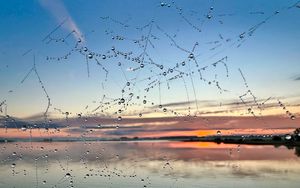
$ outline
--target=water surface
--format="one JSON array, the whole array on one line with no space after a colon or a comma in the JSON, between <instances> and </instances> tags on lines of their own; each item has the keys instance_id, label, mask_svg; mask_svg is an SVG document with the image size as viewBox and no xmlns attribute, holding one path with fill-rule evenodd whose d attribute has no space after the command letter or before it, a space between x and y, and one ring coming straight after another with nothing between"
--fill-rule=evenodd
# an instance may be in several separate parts
<instances>
[{"instance_id":1,"label":"water surface","mask_svg":"<svg viewBox=\"0 0 300 188\"><path fill-rule=\"evenodd\" d=\"M287 148L282 146L277 148L270 146L229 145L209 143L168 142L85 142L23 143L1 143L0 187L71 187L109 187L113 188L122 187L163 187L231 187L235 186L240 187L299 187L300 162L296 148Z\"/></svg>"}]
</instances>

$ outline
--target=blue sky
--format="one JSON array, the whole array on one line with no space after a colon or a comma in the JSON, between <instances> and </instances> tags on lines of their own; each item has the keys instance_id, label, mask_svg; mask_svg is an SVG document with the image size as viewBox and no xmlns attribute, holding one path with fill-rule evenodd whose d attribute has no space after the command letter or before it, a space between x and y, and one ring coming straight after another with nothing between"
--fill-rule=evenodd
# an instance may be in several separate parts
<instances>
[{"instance_id":1,"label":"blue sky","mask_svg":"<svg viewBox=\"0 0 300 188\"><path fill-rule=\"evenodd\" d=\"M45 0L33 1L13 1L0 1L1 12L0 29L0 102L6 100L7 107L9 114L22 117L44 112L47 105L47 101L36 76L32 73L23 84L19 83L33 66L33 54L36 58L36 66L39 74L51 99L50 112L57 108L75 113L84 112L89 113L102 99L103 95L111 99L128 98L130 92L134 93L134 99L121 115L127 115L133 113L137 114L150 111L151 101L155 105L185 101L202 100L212 100L218 103L230 100L238 100L238 96L245 93L246 89L238 69L242 70L251 89L257 98L262 99L273 97L273 99L285 97L290 104L298 104L294 97L299 95L299 81L294 80L300 76L300 28L300 9L296 7L286 9L297 1L187 1L175 1L175 5L165 0L166 6L161 6L161 1L105 1L61 0L49 1ZM58 57L62 56L70 51L78 39L78 33L82 34L81 48L86 47L93 52L105 54L113 47L122 52L133 52L132 57L136 57L142 53L143 49L131 40L147 36L150 26L141 31L136 29L147 24L153 19L151 34L153 35L151 41L155 47L147 46L147 53L157 64L165 66L162 70L153 65L146 64L143 69L136 71L127 71L131 68L136 68L140 66L121 57L114 58L100 59L101 64L109 71L107 81L105 81L105 71L98 65L94 59L89 60L89 78L87 71L87 65L85 56L76 51L66 60L45 60L52 56ZM193 61L188 62L188 53L182 51L172 45L172 41L156 27L162 28L179 46L190 51L195 43L199 43L195 51L196 59L200 67L209 66L208 70L204 71L206 80L214 80L216 74L220 85L230 91L220 93L217 88L200 80L198 74L190 72L197 72L197 68ZM171 73L166 76L159 75L183 60L187 61L186 66L181 66L178 70L191 75L186 77L169 82L169 90L166 80L176 74ZM65 36L76 27L77 34L72 35L64 42L57 42L53 41L48 44L41 40L67 17L68 21L50 36L55 38ZM265 20L268 16L272 16L251 35L240 40L239 35L248 31L253 26ZM226 62L230 77L226 77L225 69L219 64L216 69L210 65L225 56L229 57ZM144 91L148 84L156 79L161 80L161 92L159 97L158 85L148 92ZM104 109L105 113L110 114L122 107L116 105L108 109ZM129 80L135 87L126 87L122 97L121 91ZM210 50L219 44L213 45L212 41L218 41L223 44L214 50ZM117 35L127 38L121 41L111 39ZM184 18L179 14L175 6L181 7ZM202 30L200 33L189 23ZM142 80L151 76L152 81ZM143 104L143 98L150 102ZM130 25L125 27L119 23ZM273 14L279 9L279 14ZM118 67L118 61L123 65ZM230 42L223 42L228 38ZM243 40L241 47L237 47ZM100 19L107 16L110 18ZM29 50L28 54L22 55ZM196 108L194 103L191 107ZM110 31L114 33L105 34ZM140 95L140 99L135 98ZM208 15L212 16L209 20Z\"/></svg>"}]
</instances>

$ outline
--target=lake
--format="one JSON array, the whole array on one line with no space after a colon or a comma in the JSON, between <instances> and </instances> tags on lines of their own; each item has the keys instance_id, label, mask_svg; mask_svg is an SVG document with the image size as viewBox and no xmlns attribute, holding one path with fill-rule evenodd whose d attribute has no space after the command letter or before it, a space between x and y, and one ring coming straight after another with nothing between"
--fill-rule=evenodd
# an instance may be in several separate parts
<instances>
[{"instance_id":1,"label":"lake","mask_svg":"<svg viewBox=\"0 0 300 188\"><path fill-rule=\"evenodd\" d=\"M90 142L55 142L51 143L41 142L25 142L1 143L0 187L20 187L24 188L41 187L107 187L111 188L124 187L130 188L135 187L215 187L290 187L299 187L300 181L299 177L300 171L299 149L293 148L266 146L258 146L208 143L184 142Z\"/></svg>"}]
</instances>

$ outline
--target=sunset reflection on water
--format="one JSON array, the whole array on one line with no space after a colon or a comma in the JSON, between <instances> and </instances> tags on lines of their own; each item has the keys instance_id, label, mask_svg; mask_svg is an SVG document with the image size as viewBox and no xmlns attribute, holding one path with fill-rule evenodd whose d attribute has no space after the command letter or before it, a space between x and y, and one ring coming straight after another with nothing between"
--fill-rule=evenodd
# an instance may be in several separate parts
<instances>
[{"instance_id":1,"label":"sunset reflection on water","mask_svg":"<svg viewBox=\"0 0 300 188\"><path fill-rule=\"evenodd\" d=\"M298 187L300 168L300 162L295 149L288 149L282 146L277 148L270 146L258 146L226 144L187 142L143 142L58 142L48 143L42 142L22 143L1 143L1 159L0 174L3 178L0 182L0 188L9 186L18 187L64 187L71 186L80 187L128 187L230 187L234 184L243 187L280 187L286 185L290 187ZM245 184L238 180L244 178ZM73 177L64 177L69 173ZM13 163L15 167L11 168Z\"/></svg>"}]
</instances>

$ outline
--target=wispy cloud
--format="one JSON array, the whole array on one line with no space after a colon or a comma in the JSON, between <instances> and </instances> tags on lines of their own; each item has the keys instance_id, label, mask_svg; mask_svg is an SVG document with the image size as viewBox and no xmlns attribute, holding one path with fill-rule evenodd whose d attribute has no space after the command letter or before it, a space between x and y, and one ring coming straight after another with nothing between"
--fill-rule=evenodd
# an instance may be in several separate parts
<instances>
[{"instance_id":1,"label":"wispy cloud","mask_svg":"<svg viewBox=\"0 0 300 188\"><path fill-rule=\"evenodd\" d=\"M300 81L300 74L295 74L291 76L290 79L294 81Z\"/></svg>"},{"instance_id":2,"label":"wispy cloud","mask_svg":"<svg viewBox=\"0 0 300 188\"><path fill-rule=\"evenodd\" d=\"M300 81L300 76L296 77L295 76L294 81Z\"/></svg>"},{"instance_id":3,"label":"wispy cloud","mask_svg":"<svg viewBox=\"0 0 300 188\"><path fill-rule=\"evenodd\" d=\"M72 32L73 35L76 40L79 39L84 40L83 36L81 31L71 16L61 0L39 0L40 5L44 8L50 12L57 21L59 23L63 22L63 20L66 20L64 24L61 26L70 32Z\"/></svg>"},{"instance_id":4,"label":"wispy cloud","mask_svg":"<svg viewBox=\"0 0 300 188\"><path fill-rule=\"evenodd\" d=\"M252 98L247 98L249 99L243 99L245 100L243 103L239 100L223 100L221 104L220 101L214 100L197 100L198 105L203 108L221 107L226 107L230 109L234 109L242 107L239 105L255 105L255 100L254 102ZM183 107L196 105L194 104L197 102L193 101L181 101L183 102L166 103L161 105L164 107L169 107L178 108ZM261 103L265 101L267 99L257 99L256 102ZM276 102L272 102L272 107L274 106L278 106L277 100ZM159 108L159 105L154 105L156 106L152 106L151 108ZM270 104L269 100L268 103ZM269 104L268 108L270 106Z\"/></svg>"}]
</instances>

